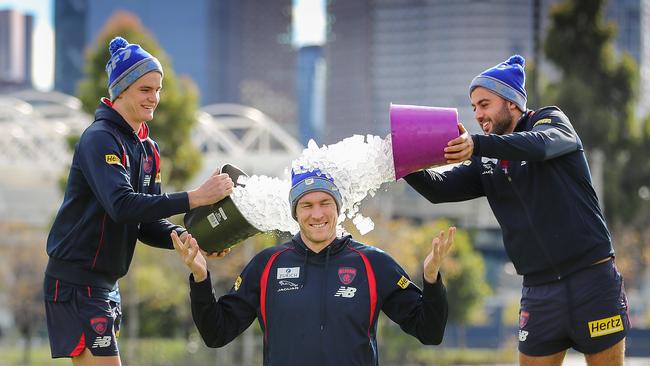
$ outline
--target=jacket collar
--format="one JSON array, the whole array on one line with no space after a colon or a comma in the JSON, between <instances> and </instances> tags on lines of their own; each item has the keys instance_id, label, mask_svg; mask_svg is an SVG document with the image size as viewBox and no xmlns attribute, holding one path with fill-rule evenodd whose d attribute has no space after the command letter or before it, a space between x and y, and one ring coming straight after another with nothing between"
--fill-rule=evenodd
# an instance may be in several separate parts
<instances>
[{"instance_id":1,"label":"jacket collar","mask_svg":"<svg viewBox=\"0 0 650 366\"><path fill-rule=\"evenodd\" d=\"M107 98L102 98L95 112L95 121L102 120L106 120L127 135L133 135L133 130L126 120L112 107L112 102ZM140 128L137 134L140 140L146 140L149 136L149 130L148 126L145 122L140 125Z\"/></svg>"},{"instance_id":2,"label":"jacket collar","mask_svg":"<svg viewBox=\"0 0 650 366\"><path fill-rule=\"evenodd\" d=\"M528 121L532 116L535 112L532 110L527 110L527 111L523 113L519 120L517 121L516 126L514 130L515 132L524 131L526 130L526 125Z\"/></svg>"},{"instance_id":3,"label":"jacket collar","mask_svg":"<svg viewBox=\"0 0 650 366\"><path fill-rule=\"evenodd\" d=\"M339 252L345 248L351 239L351 235L346 235L342 237L338 237L333 240L330 244L318 253L313 252L303 241L299 232L291 239L291 244L294 248L298 249L297 251L302 254L305 253L309 253L310 256L316 256L323 255L327 252L327 248L329 248L330 254L334 254Z\"/></svg>"}]
</instances>

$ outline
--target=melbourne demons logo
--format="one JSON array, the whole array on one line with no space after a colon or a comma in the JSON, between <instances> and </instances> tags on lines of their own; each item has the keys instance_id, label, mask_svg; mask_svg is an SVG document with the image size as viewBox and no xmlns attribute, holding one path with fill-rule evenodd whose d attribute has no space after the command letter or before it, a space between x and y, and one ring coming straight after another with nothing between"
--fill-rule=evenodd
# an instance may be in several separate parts
<instances>
[{"instance_id":1,"label":"melbourne demons logo","mask_svg":"<svg viewBox=\"0 0 650 366\"><path fill-rule=\"evenodd\" d=\"M150 174L152 170L153 164L152 158L151 156L147 156L144 161L144 163L143 165L145 173Z\"/></svg>"},{"instance_id":2,"label":"melbourne demons logo","mask_svg":"<svg viewBox=\"0 0 650 366\"><path fill-rule=\"evenodd\" d=\"M520 328L524 328L525 326L528 322L530 315L528 311L522 310L520 311L519 326Z\"/></svg>"},{"instance_id":3,"label":"melbourne demons logo","mask_svg":"<svg viewBox=\"0 0 650 366\"><path fill-rule=\"evenodd\" d=\"M354 279L356 275L357 270L355 268L345 267L340 267L338 270L338 276L341 282L345 285L349 285Z\"/></svg>"},{"instance_id":4,"label":"melbourne demons logo","mask_svg":"<svg viewBox=\"0 0 650 366\"><path fill-rule=\"evenodd\" d=\"M102 335L106 332L107 328L108 319L105 317L95 317L90 320L91 326L96 333L100 335Z\"/></svg>"}]
</instances>

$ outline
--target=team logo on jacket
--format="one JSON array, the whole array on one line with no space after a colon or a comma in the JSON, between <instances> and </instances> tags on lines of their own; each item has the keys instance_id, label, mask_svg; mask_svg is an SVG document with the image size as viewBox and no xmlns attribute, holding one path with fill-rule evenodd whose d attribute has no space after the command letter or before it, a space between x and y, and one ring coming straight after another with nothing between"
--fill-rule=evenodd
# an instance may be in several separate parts
<instances>
[{"instance_id":1,"label":"team logo on jacket","mask_svg":"<svg viewBox=\"0 0 650 366\"><path fill-rule=\"evenodd\" d=\"M300 276L300 267L290 267L286 268L277 268L277 279L299 278Z\"/></svg>"},{"instance_id":2,"label":"team logo on jacket","mask_svg":"<svg viewBox=\"0 0 650 366\"><path fill-rule=\"evenodd\" d=\"M620 315L617 315L612 317L596 320L588 322L588 327L590 334L592 338L606 335L614 333L624 331L624 326L623 321Z\"/></svg>"},{"instance_id":3,"label":"team logo on jacket","mask_svg":"<svg viewBox=\"0 0 650 366\"><path fill-rule=\"evenodd\" d=\"M353 281L356 276L357 271L355 268L347 267L340 267L338 270L338 276L340 280L344 285L348 285Z\"/></svg>"},{"instance_id":4,"label":"team logo on jacket","mask_svg":"<svg viewBox=\"0 0 650 366\"><path fill-rule=\"evenodd\" d=\"M524 328L528 321L530 316L529 312L524 310L522 310L520 311L519 322L519 326L520 328Z\"/></svg>"},{"instance_id":5,"label":"team logo on jacket","mask_svg":"<svg viewBox=\"0 0 650 366\"><path fill-rule=\"evenodd\" d=\"M122 165L122 161L121 160L117 155L113 154L106 154L105 156L105 160L107 164L112 165Z\"/></svg>"},{"instance_id":6,"label":"team logo on jacket","mask_svg":"<svg viewBox=\"0 0 650 366\"><path fill-rule=\"evenodd\" d=\"M149 174L152 172L153 162L153 161L151 156L147 156L144 160L143 166L144 168L145 173Z\"/></svg>"},{"instance_id":7,"label":"team logo on jacket","mask_svg":"<svg viewBox=\"0 0 650 366\"><path fill-rule=\"evenodd\" d=\"M92 328L97 334L102 335L106 332L107 328L108 320L106 317L95 317L90 320L90 323Z\"/></svg>"},{"instance_id":8,"label":"team logo on jacket","mask_svg":"<svg viewBox=\"0 0 650 366\"><path fill-rule=\"evenodd\" d=\"M357 290L356 288L352 287L340 286L340 287L337 291L334 296L337 297L351 298L354 297Z\"/></svg>"},{"instance_id":9,"label":"team logo on jacket","mask_svg":"<svg viewBox=\"0 0 650 366\"><path fill-rule=\"evenodd\" d=\"M483 164L483 169L482 174L485 175L492 175L494 171L494 169L498 163L498 159L482 157L481 160L482 166Z\"/></svg>"},{"instance_id":10,"label":"team logo on jacket","mask_svg":"<svg viewBox=\"0 0 650 366\"><path fill-rule=\"evenodd\" d=\"M403 289L406 289L409 285L411 283L409 279L404 276L401 276L397 283L398 286Z\"/></svg>"},{"instance_id":11,"label":"team logo on jacket","mask_svg":"<svg viewBox=\"0 0 650 366\"><path fill-rule=\"evenodd\" d=\"M299 285L291 281L285 280L280 280L278 283L279 287L277 291L278 292L289 291L293 290L297 290L301 287Z\"/></svg>"},{"instance_id":12,"label":"team logo on jacket","mask_svg":"<svg viewBox=\"0 0 650 366\"><path fill-rule=\"evenodd\" d=\"M545 118L537 121L533 126L533 128L539 125L545 124L549 124L553 122L552 121L550 118Z\"/></svg>"}]
</instances>

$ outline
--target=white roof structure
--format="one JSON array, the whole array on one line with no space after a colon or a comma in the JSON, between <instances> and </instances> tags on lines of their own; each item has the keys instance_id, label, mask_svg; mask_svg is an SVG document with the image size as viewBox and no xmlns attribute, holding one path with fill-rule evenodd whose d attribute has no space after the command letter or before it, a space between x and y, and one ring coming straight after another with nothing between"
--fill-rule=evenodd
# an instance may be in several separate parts
<instances>
[{"instance_id":1,"label":"white roof structure","mask_svg":"<svg viewBox=\"0 0 650 366\"><path fill-rule=\"evenodd\" d=\"M56 92L44 92L26 90L0 95L0 221L25 221L32 224L45 225L50 223L62 200L62 194L58 186L59 180L65 173L71 161L71 155L66 142L67 136L81 133L91 121L91 117L81 111L81 102L76 98ZM302 151L303 146L274 121L257 109L237 104L214 104L204 107L199 113L198 122L191 135L193 141L203 154L203 168L191 185L197 184L217 167L230 162L249 174L262 174L281 177L292 162Z\"/></svg>"},{"instance_id":2,"label":"white roof structure","mask_svg":"<svg viewBox=\"0 0 650 366\"><path fill-rule=\"evenodd\" d=\"M249 175L258 174L281 177L286 173L285 168L289 168L292 160L296 158L301 154L303 147L298 141L268 116L254 108L236 104L213 104L201 108L202 113L199 118L199 122L193 133L192 139L202 151L204 156L202 174L198 175L197 179L201 179L226 162L237 166Z\"/></svg>"}]
</instances>

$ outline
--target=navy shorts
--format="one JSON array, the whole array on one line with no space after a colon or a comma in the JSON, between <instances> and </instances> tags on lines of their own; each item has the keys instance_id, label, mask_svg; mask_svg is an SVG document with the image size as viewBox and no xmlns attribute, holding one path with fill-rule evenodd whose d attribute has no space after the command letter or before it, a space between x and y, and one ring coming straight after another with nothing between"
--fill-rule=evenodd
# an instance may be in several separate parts
<instances>
[{"instance_id":1,"label":"navy shorts","mask_svg":"<svg viewBox=\"0 0 650 366\"><path fill-rule=\"evenodd\" d=\"M110 290L96 287L84 287L71 284L46 276L44 283L44 291L47 325L52 358L79 356L87 347L94 356L114 356L119 355L117 340L121 318L121 311L120 304L109 299Z\"/></svg>"},{"instance_id":2,"label":"navy shorts","mask_svg":"<svg viewBox=\"0 0 650 366\"><path fill-rule=\"evenodd\" d=\"M558 281L537 286L524 287L522 293L519 322L519 351L530 356L546 356L571 348L585 354L596 353L607 349L624 339L630 325L627 313L628 307L622 277L612 260L591 266L570 275Z\"/></svg>"}]
</instances>

